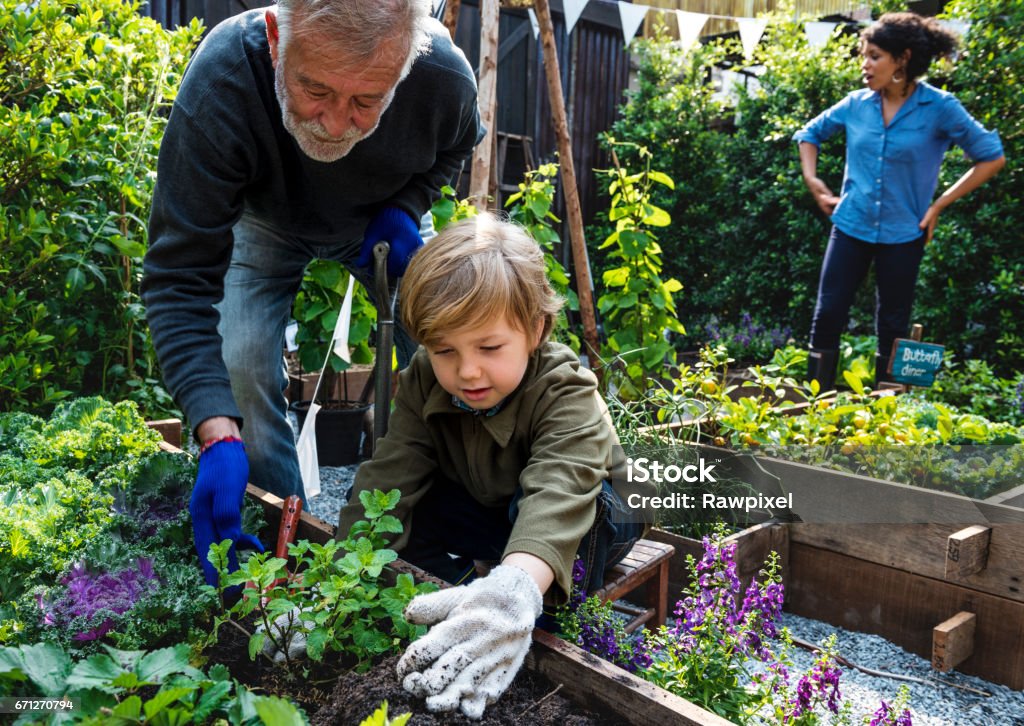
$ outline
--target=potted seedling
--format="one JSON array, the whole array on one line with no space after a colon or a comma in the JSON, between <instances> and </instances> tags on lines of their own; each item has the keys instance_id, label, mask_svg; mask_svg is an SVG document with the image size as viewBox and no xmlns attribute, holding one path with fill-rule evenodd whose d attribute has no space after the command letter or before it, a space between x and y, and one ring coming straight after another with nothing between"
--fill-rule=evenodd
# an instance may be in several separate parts
<instances>
[{"instance_id":1,"label":"potted seedling","mask_svg":"<svg viewBox=\"0 0 1024 726\"><path fill-rule=\"evenodd\" d=\"M307 268L293 307L293 315L298 327L295 338L298 360L303 372L323 372L315 398L321 407L316 420L317 455L321 465L340 466L358 462L365 417L369 409L369 389L366 385L366 375L352 375L352 367L373 362L373 354L368 341L376 320L376 310L364 288L357 282L353 295L351 320L348 339L352 363L347 363L335 352L328 353L348 283L349 273L336 261L316 259ZM291 403L301 427L313 397Z\"/></svg>"}]
</instances>

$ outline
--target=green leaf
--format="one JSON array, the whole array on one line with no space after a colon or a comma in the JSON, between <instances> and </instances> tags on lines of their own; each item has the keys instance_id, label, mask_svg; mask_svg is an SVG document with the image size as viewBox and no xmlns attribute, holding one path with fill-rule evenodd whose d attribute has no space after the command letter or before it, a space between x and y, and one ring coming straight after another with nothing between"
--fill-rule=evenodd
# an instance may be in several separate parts
<instances>
[{"instance_id":1,"label":"green leaf","mask_svg":"<svg viewBox=\"0 0 1024 726\"><path fill-rule=\"evenodd\" d=\"M651 226L664 227L671 224L671 216L664 210L653 205L646 205L645 210L644 223Z\"/></svg>"},{"instance_id":2,"label":"green leaf","mask_svg":"<svg viewBox=\"0 0 1024 726\"><path fill-rule=\"evenodd\" d=\"M89 688L95 688L108 693L115 693L121 690L111 685L115 680L126 671L108 655L96 654L75 665L67 680L67 685L72 687Z\"/></svg>"},{"instance_id":3,"label":"green leaf","mask_svg":"<svg viewBox=\"0 0 1024 726\"><path fill-rule=\"evenodd\" d=\"M860 395L864 395L864 385L860 377L848 370L843 370L843 376L845 381L856 394Z\"/></svg>"},{"instance_id":4,"label":"green leaf","mask_svg":"<svg viewBox=\"0 0 1024 726\"><path fill-rule=\"evenodd\" d=\"M137 671L142 680L152 683L162 683L169 675L182 673L195 675L199 672L189 665L189 646L183 642L174 646L154 651L142 657L138 664Z\"/></svg>"},{"instance_id":5,"label":"green leaf","mask_svg":"<svg viewBox=\"0 0 1024 726\"><path fill-rule=\"evenodd\" d=\"M168 707L193 692L198 688L198 684L191 684L187 686L180 686L159 691L155 696L143 704L143 709L148 719L152 720L155 716L163 711Z\"/></svg>"},{"instance_id":6,"label":"green leaf","mask_svg":"<svg viewBox=\"0 0 1024 726\"><path fill-rule=\"evenodd\" d=\"M140 697L136 695L131 695L116 706L112 711L113 715L127 719L139 720L142 710L142 702Z\"/></svg>"},{"instance_id":7,"label":"green leaf","mask_svg":"<svg viewBox=\"0 0 1024 726\"><path fill-rule=\"evenodd\" d=\"M22 646L16 657L21 663L21 670L40 690L44 694L53 694L63 692L65 685L65 678L71 668L71 659L60 647L50 643L38 643L32 645Z\"/></svg>"},{"instance_id":8,"label":"green leaf","mask_svg":"<svg viewBox=\"0 0 1024 726\"><path fill-rule=\"evenodd\" d=\"M673 180L665 173L658 171L648 171L648 178L652 181L663 185L671 189L676 189Z\"/></svg>"},{"instance_id":9,"label":"green leaf","mask_svg":"<svg viewBox=\"0 0 1024 726\"><path fill-rule=\"evenodd\" d=\"M326 645L333 640L333 633L326 628L318 627L307 633L307 638L306 647L308 656L314 661L318 661L322 660Z\"/></svg>"},{"instance_id":10,"label":"green leaf","mask_svg":"<svg viewBox=\"0 0 1024 726\"><path fill-rule=\"evenodd\" d=\"M391 515L385 515L376 520L376 528L379 533L390 533L399 534L403 532L403 527L401 521L397 518Z\"/></svg>"},{"instance_id":11,"label":"green leaf","mask_svg":"<svg viewBox=\"0 0 1024 726\"><path fill-rule=\"evenodd\" d=\"M306 721L295 705L284 699L274 696L261 696L256 699L254 704L256 713L265 726L292 726Z\"/></svg>"},{"instance_id":12,"label":"green leaf","mask_svg":"<svg viewBox=\"0 0 1024 726\"><path fill-rule=\"evenodd\" d=\"M261 630L257 630L251 636L248 643L248 653L250 660L255 661L258 656L261 652L267 637L266 631Z\"/></svg>"}]
</instances>

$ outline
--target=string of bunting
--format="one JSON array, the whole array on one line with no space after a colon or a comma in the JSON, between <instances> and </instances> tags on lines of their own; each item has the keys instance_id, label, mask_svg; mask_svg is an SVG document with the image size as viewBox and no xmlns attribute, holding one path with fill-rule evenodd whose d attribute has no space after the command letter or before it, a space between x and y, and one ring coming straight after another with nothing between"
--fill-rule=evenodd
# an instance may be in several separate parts
<instances>
[{"instance_id":1,"label":"string of bunting","mask_svg":"<svg viewBox=\"0 0 1024 726\"><path fill-rule=\"evenodd\" d=\"M768 24L768 18L741 17L691 12L683 10L648 6L617 0L624 41L627 46L636 35L650 9L660 12L675 13L679 27L680 45L688 50L696 44L708 18L737 21L744 56L749 59L763 36ZM835 22L809 21L804 23L804 29L809 45L814 49L823 48L839 24ZM572 32L589 0L564 0L563 7L567 34ZM952 20L941 22L962 36L970 26L962 21ZM531 7L528 12L535 39L540 31L534 11Z\"/></svg>"}]
</instances>

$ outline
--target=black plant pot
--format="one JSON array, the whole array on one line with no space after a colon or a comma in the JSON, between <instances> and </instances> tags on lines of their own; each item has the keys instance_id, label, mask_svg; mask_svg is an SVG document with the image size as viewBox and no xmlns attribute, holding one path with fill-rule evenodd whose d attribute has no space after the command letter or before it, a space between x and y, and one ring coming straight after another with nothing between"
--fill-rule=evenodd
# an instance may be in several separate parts
<instances>
[{"instance_id":1,"label":"black plant pot","mask_svg":"<svg viewBox=\"0 0 1024 726\"><path fill-rule=\"evenodd\" d=\"M370 408L369 404L362 405L354 401L329 400L321 404L321 408L316 417L315 428L318 462L322 466L344 466L354 464L360 460L361 442L365 429L364 420ZM306 400L292 403L289 409L295 412L301 432L311 401Z\"/></svg>"}]
</instances>

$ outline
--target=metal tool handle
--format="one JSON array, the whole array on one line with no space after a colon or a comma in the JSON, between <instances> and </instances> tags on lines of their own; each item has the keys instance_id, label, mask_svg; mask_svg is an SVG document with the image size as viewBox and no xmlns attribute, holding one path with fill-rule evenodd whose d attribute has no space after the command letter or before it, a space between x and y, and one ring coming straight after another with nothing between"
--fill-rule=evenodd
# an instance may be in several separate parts
<instances>
[{"instance_id":1,"label":"metal tool handle","mask_svg":"<svg viewBox=\"0 0 1024 726\"><path fill-rule=\"evenodd\" d=\"M390 249L388 242L380 241L373 248L374 261L375 293L377 312L377 343L375 361L375 388L373 442L373 449L387 431L390 407L392 350L393 346L394 313L397 296L397 284L392 286L387 274L387 262Z\"/></svg>"}]
</instances>

